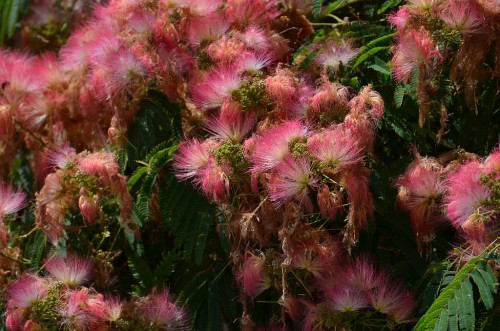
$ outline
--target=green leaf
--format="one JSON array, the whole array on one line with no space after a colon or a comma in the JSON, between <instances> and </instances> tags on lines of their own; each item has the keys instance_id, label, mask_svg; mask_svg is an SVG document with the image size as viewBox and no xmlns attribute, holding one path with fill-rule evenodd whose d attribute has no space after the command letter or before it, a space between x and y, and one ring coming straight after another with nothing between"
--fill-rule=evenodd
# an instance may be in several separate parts
<instances>
[{"instance_id":1,"label":"green leaf","mask_svg":"<svg viewBox=\"0 0 500 331\"><path fill-rule=\"evenodd\" d=\"M393 8L400 4L403 0L389 0L385 1L377 12L378 16L379 15L385 12L389 9Z\"/></svg>"},{"instance_id":2,"label":"green leaf","mask_svg":"<svg viewBox=\"0 0 500 331\"><path fill-rule=\"evenodd\" d=\"M376 47L372 48L369 50L360 54L357 58L356 62L354 63L353 68L355 68L357 67L369 58L378 53L382 51L386 51L390 48L387 46L378 46L380 47Z\"/></svg>"},{"instance_id":3,"label":"green leaf","mask_svg":"<svg viewBox=\"0 0 500 331\"><path fill-rule=\"evenodd\" d=\"M314 18L318 18L321 13L321 9L323 2L323 0L314 0L313 3L313 12Z\"/></svg>"},{"instance_id":4,"label":"green leaf","mask_svg":"<svg viewBox=\"0 0 500 331\"><path fill-rule=\"evenodd\" d=\"M481 273L476 268L471 274L472 277L479 290L480 296L483 303L487 309L491 309L493 308L494 300L492 293L489 286L486 281L483 277Z\"/></svg>"}]
</instances>

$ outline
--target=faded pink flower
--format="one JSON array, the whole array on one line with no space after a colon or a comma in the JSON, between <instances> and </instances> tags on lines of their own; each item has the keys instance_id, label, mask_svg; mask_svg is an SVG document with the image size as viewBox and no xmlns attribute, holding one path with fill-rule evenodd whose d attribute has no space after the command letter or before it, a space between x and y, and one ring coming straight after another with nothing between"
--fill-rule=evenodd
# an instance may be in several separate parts
<instances>
[{"instance_id":1,"label":"faded pink flower","mask_svg":"<svg viewBox=\"0 0 500 331\"><path fill-rule=\"evenodd\" d=\"M247 26L251 24L259 25L268 24L277 18L281 13L277 10L276 1L260 0L228 0L226 6L226 14L229 18L230 21L242 26Z\"/></svg>"},{"instance_id":2,"label":"faded pink flower","mask_svg":"<svg viewBox=\"0 0 500 331\"><path fill-rule=\"evenodd\" d=\"M81 285L89 280L92 270L93 264L92 260L85 258L81 258L73 254L69 254L65 257L58 255L48 259L45 264L45 267L53 277L62 282L70 287L75 287Z\"/></svg>"},{"instance_id":3,"label":"faded pink flower","mask_svg":"<svg viewBox=\"0 0 500 331\"><path fill-rule=\"evenodd\" d=\"M324 185L321 189L318 190L317 199L318 204L322 218L330 220L334 220L338 213L342 210L343 204L343 195L339 192L331 192L328 186Z\"/></svg>"},{"instance_id":4,"label":"faded pink flower","mask_svg":"<svg viewBox=\"0 0 500 331\"><path fill-rule=\"evenodd\" d=\"M115 159L114 155L110 152L98 152L84 155L79 164L79 168L81 172L85 175L90 176L95 176L103 178L109 178L114 176L119 173L119 166Z\"/></svg>"}]
</instances>

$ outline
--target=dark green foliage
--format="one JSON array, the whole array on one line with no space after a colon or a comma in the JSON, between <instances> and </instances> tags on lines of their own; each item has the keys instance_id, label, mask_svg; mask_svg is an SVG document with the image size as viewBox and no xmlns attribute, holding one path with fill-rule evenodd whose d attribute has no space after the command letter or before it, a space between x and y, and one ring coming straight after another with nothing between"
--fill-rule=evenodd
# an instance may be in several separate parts
<instances>
[{"instance_id":1,"label":"dark green foliage","mask_svg":"<svg viewBox=\"0 0 500 331\"><path fill-rule=\"evenodd\" d=\"M16 26L16 24L21 14L26 12L28 8L29 0L2 0L0 3L0 45L5 43L7 40L13 36Z\"/></svg>"},{"instance_id":2,"label":"dark green foliage","mask_svg":"<svg viewBox=\"0 0 500 331\"><path fill-rule=\"evenodd\" d=\"M440 285L442 289L427 311L420 319L414 329L415 331L428 330L475 330L476 320L476 307L479 302L488 310L492 310L494 301L493 295L497 290L496 278L491 267L488 263L488 260L481 256L472 258L457 271L451 279L449 274L445 272Z\"/></svg>"}]
</instances>

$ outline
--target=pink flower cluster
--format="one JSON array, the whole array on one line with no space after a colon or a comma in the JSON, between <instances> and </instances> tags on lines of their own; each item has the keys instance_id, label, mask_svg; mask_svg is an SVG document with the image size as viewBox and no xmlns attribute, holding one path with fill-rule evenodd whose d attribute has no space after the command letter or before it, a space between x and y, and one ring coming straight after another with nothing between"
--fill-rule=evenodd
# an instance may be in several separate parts
<instances>
[{"instance_id":1,"label":"pink flower cluster","mask_svg":"<svg viewBox=\"0 0 500 331\"><path fill-rule=\"evenodd\" d=\"M488 62L490 54L500 55L500 46L493 40L497 39L500 20L500 10L488 1L472 0L446 0L440 1L422 0L412 1L404 5L395 13L389 16L389 22L396 27L398 36L394 55L391 62L391 67L394 78L398 81L406 84L410 82L414 74L418 73L417 100L420 106L420 125L423 125L428 114L432 110L431 103L432 94L436 91L436 86L444 83L433 83L442 73L450 72L450 77L442 77L460 83L465 89L465 93L469 107L474 105L473 99L479 83L500 73L500 65L496 63L489 63L494 70L489 70L482 64ZM432 100L442 109L440 100Z\"/></svg>"},{"instance_id":2,"label":"pink flower cluster","mask_svg":"<svg viewBox=\"0 0 500 331\"><path fill-rule=\"evenodd\" d=\"M160 291L153 291L150 295L127 302L121 300L117 297L102 294L83 284L89 284L91 277L93 264L91 260L69 254L65 257L57 256L48 259L45 264L47 274L43 277L27 273L8 285L7 292L7 314L6 323L8 331L27 330L39 330L47 328L79 330L113 330L118 328L124 330L150 329L161 330L185 330L187 326L187 313L172 298L167 289Z\"/></svg>"},{"instance_id":3,"label":"pink flower cluster","mask_svg":"<svg viewBox=\"0 0 500 331\"><path fill-rule=\"evenodd\" d=\"M49 170L54 170L46 176L44 185L37 194L35 214L37 226L45 232L55 246L60 238L68 238L67 230L79 228L77 224L67 225L67 217L70 212L80 211L84 223L80 226L88 226L106 223L107 217L102 211L101 206L110 200L117 199L119 208L119 215L120 223L126 231L132 231L131 215L132 209L132 199L127 189L126 177L119 173L119 167L112 152L99 152L93 153L83 152L77 155L71 147L66 147L46 155L46 164Z\"/></svg>"},{"instance_id":4,"label":"pink flower cluster","mask_svg":"<svg viewBox=\"0 0 500 331\"><path fill-rule=\"evenodd\" d=\"M91 18L74 31L58 54L46 53L39 56L28 56L23 53L0 50L0 82L2 86L0 97L0 138L3 147L0 168L5 172L19 147L25 145L35 153L43 153L48 149L56 149L67 144L79 150L96 150L109 143L123 145L129 125L133 122L141 98L145 96L150 88L163 92L172 100L187 104L183 116L195 122L198 114L189 114L190 102L207 107L219 106L222 99L240 86L242 76L249 72L255 72L286 57L289 52L288 40L282 37L279 29L293 30L292 26L276 24L276 19L283 14L278 8L277 2L264 0L196 1L187 0L177 1L123 1L115 0L106 5L95 4ZM74 6L84 6L85 1L76 1ZM39 6L35 4L33 13L41 12ZM39 163L33 169L40 169Z\"/></svg>"},{"instance_id":5,"label":"pink flower cluster","mask_svg":"<svg viewBox=\"0 0 500 331\"><path fill-rule=\"evenodd\" d=\"M463 234L468 244L472 247L475 254L479 253L496 238L500 219L500 188L499 184L500 174L500 152L497 148L488 157L481 161L476 157L469 155L447 164L437 159L418 156L397 183L399 187L399 201L404 208L410 211L413 228L420 242L430 242L434 237L437 225L443 224L446 219L456 229Z\"/></svg>"},{"instance_id":6,"label":"pink flower cluster","mask_svg":"<svg viewBox=\"0 0 500 331\"><path fill-rule=\"evenodd\" d=\"M220 106L212 111L204 127L211 137L203 140L194 138L181 144L175 158L174 166L179 179L189 179L211 199L221 205L244 196L270 200L275 208L293 204L306 213L317 211L326 219L333 219L344 211L348 211L349 240L356 241L358 231L363 228L373 212L371 195L368 189L368 170L364 165L364 155L373 149L375 125L383 113L384 107L381 97L367 85L357 96L341 85L321 79L317 88L289 69L279 67L273 72L268 74L251 72L239 77L239 87L219 100ZM203 100L198 98L200 107L214 105L212 97L205 94ZM212 84L216 86L212 79L203 84L203 90Z\"/></svg>"}]
</instances>

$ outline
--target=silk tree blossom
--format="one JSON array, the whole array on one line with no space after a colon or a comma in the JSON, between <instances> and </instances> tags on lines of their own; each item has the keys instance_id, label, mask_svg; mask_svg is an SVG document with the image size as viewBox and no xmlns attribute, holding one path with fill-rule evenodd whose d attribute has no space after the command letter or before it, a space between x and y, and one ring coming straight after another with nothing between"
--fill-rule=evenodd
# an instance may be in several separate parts
<instances>
[{"instance_id":1,"label":"silk tree blossom","mask_svg":"<svg viewBox=\"0 0 500 331\"><path fill-rule=\"evenodd\" d=\"M198 17L190 22L188 30L188 39L191 45L195 46L199 46L203 42L212 42L218 39L224 35L228 31L230 27L230 23L226 21L224 17L216 13L210 15Z\"/></svg>"},{"instance_id":2,"label":"silk tree blossom","mask_svg":"<svg viewBox=\"0 0 500 331\"><path fill-rule=\"evenodd\" d=\"M358 289L365 292L371 290L377 286L377 281L378 273L373 262L369 260L369 258L365 256L362 256L351 262L344 268L341 277Z\"/></svg>"},{"instance_id":3,"label":"silk tree blossom","mask_svg":"<svg viewBox=\"0 0 500 331\"><path fill-rule=\"evenodd\" d=\"M15 213L26 207L27 203L26 198L26 194L20 191L15 190L10 186L4 183L0 183L0 223L6 215Z\"/></svg>"},{"instance_id":4,"label":"silk tree blossom","mask_svg":"<svg viewBox=\"0 0 500 331\"><path fill-rule=\"evenodd\" d=\"M406 7L402 7L396 12L388 16L388 22L390 23L397 28L398 33L403 33L408 25L408 22L411 16Z\"/></svg>"},{"instance_id":5,"label":"silk tree blossom","mask_svg":"<svg viewBox=\"0 0 500 331\"><path fill-rule=\"evenodd\" d=\"M341 64L345 66L357 54L359 50L353 47L349 42L345 41L339 42L332 42L317 56L316 61L324 70L329 70L332 72L337 72Z\"/></svg>"},{"instance_id":6,"label":"silk tree blossom","mask_svg":"<svg viewBox=\"0 0 500 331\"><path fill-rule=\"evenodd\" d=\"M490 194L490 190L481 183L482 167L478 161L472 161L462 166L454 173L449 176L447 180L447 185L448 193L445 197L446 207L447 214L455 228L459 229L462 228L469 218L475 214L480 214L485 211L482 207L483 203L487 200Z\"/></svg>"},{"instance_id":7,"label":"silk tree blossom","mask_svg":"<svg viewBox=\"0 0 500 331\"><path fill-rule=\"evenodd\" d=\"M242 83L242 77L235 68L228 66L224 66L211 71L202 82L193 87L193 99L196 104L204 108L213 108L220 107L226 99L230 98L233 92L234 92L240 88Z\"/></svg>"},{"instance_id":8,"label":"silk tree blossom","mask_svg":"<svg viewBox=\"0 0 500 331\"><path fill-rule=\"evenodd\" d=\"M187 312L175 302L171 296L169 290L166 288L160 291L154 291L148 296L140 300L136 303L138 312L141 313L140 317L146 321L152 326L167 330L181 330L188 329Z\"/></svg>"},{"instance_id":9,"label":"silk tree blossom","mask_svg":"<svg viewBox=\"0 0 500 331\"><path fill-rule=\"evenodd\" d=\"M258 54L253 52L246 52L241 54L239 59L238 59L236 64L238 71L242 73L255 74L270 65L272 61L272 55L265 53Z\"/></svg>"},{"instance_id":10,"label":"silk tree blossom","mask_svg":"<svg viewBox=\"0 0 500 331\"><path fill-rule=\"evenodd\" d=\"M203 193L210 199L221 204L228 201L230 193L230 183L229 178L233 175L233 170L230 165L225 164L219 165L213 156L207 164L207 165L199 171L193 181L194 185L202 190Z\"/></svg>"},{"instance_id":11,"label":"silk tree blossom","mask_svg":"<svg viewBox=\"0 0 500 331\"><path fill-rule=\"evenodd\" d=\"M89 312L85 308L87 307L88 293L88 289L84 288L76 290L71 290L66 292L65 295L64 305L57 308L57 311L60 316L60 324L62 328L65 328L77 330L87 330L92 318Z\"/></svg>"},{"instance_id":12,"label":"silk tree blossom","mask_svg":"<svg viewBox=\"0 0 500 331\"><path fill-rule=\"evenodd\" d=\"M271 22L277 18L281 13L277 10L276 1L260 0L228 0L226 6L226 14L230 21L234 22L238 25L247 26L250 24L261 25Z\"/></svg>"},{"instance_id":13,"label":"silk tree blossom","mask_svg":"<svg viewBox=\"0 0 500 331\"><path fill-rule=\"evenodd\" d=\"M242 267L236 275L237 279L242 286L243 292L249 296L253 299L263 292L272 285L271 279L266 269L266 263L265 259L261 256L257 256L247 252L244 257L244 261Z\"/></svg>"},{"instance_id":14,"label":"silk tree blossom","mask_svg":"<svg viewBox=\"0 0 500 331\"><path fill-rule=\"evenodd\" d=\"M30 308L35 302L46 296L48 287L46 281L42 278L32 275L25 275L20 277L14 282L9 284L7 288L7 295L8 299L7 306L9 310L22 309Z\"/></svg>"},{"instance_id":15,"label":"silk tree blossom","mask_svg":"<svg viewBox=\"0 0 500 331\"><path fill-rule=\"evenodd\" d=\"M422 74L427 76L430 75L434 65L440 63L442 60L442 56L430 34L423 26L418 30L411 30L407 33L399 37L397 49L391 62L392 71L396 80L403 82L408 83L414 70L423 70Z\"/></svg>"},{"instance_id":16,"label":"silk tree blossom","mask_svg":"<svg viewBox=\"0 0 500 331\"><path fill-rule=\"evenodd\" d=\"M399 188L398 200L402 207L410 212L410 217L413 229L419 240L430 240L434 234L436 223L439 219L441 205L440 201L447 190L444 181L444 169L438 162L430 158L423 158L418 156L416 160L411 163L403 175L398 179L397 184Z\"/></svg>"},{"instance_id":17,"label":"silk tree blossom","mask_svg":"<svg viewBox=\"0 0 500 331\"><path fill-rule=\"evenodd\" d=\"M282 162L290 152L289 144L293 142L303 140L307 134L307 128L299 121L291 121L287 122L284 122L266 130L257 138L254 144L252 158L253 166L252 171L256 172L260 172L272 169L281 162Z\"/></svg>"},{"instance_id":18,"label":"silk tree blossom","mask_svg":"<svg viewBox=\"0 0 500 331\"><path fill-rule=\"evenodd\" d=\"M263 29L256 26L251 26L241 34L238 35L238 37L247 47L259 52L265 52L269 51L271 47L269 38Z\"/></svg>"},{"instance_id":19,"label":"silk tree blossom","mask_svg":"<svg viewBox=\"0 0 500 331\"><path fill-rule=\"evenodd\" d=\"M214 138L224 140L229 139L236 142L240 142L247 136L254 126L256 121L256 116L252 113L247 112L243 113L241 110L236 110L229 113L221 113L220 116L210 119L205 123L205 127L208 132L212 134Z\"/></svg>"},{"instance_id":20,"label":"silk tree blossom","mask_svg":"<svg viewBox=\"0 0 500 331\"><path fill-rule=\"evenodd\" d=\"M415 309L415 302L412 293L405 288L401 283L397 282L386 272L382 271L378 276L376 281L377 285L371 292L370 298L370 302L374 309L391 317L398 323L409 319Z\"/></svg>"},{"instance_id":21,"label":"silk tree blossom","mask_svg":"<svg viewBox=\"0 0 500 331\"><path fill-rule=\"evenodd\" d=\"M100 321L111 322L115 322L119 320L122 314L123 308L123 304L119 298L115 297L105 297L99 294L97 294L87 300L86 306L87 306L86 310L96 319Z\"/></svg>"},{"instance_id":22,"label":"silk tree blossom","mask_svg":"<svg viewBox=\"0 0 500 331\"><path fill-rule=\"evenodd\" d=\"M483 14L473 1L465 0L448 0L444 6L441 9L438 16L444 21L449 28L456 30L464 34L476 34L481 32L485 27L485 18Z\"/></svg>"},{"instance_id":23,"label":"silk tree blossom","mask_svg":"<svg viewBox=\"0 0 500 331\"><path fill-rule=\"evenodd\" d=\"M320 161L322 166L339 170L353 165L363 161L362 149L360 148L356 138L349 129L344 128L342 125L337 125L332 128L327 129L310 137L307 142L307 147L310 154L318 160Z\"/></svg>"},{"instance_id":24,"label":"silk tree blossom","mask_svg":"<svg viewBox=\"0 0 500 331\"><path fill-rule=\"evenodd\" d=\"M92 271L93 263L90 259L82 258L72 254L68 254L65 258L59 255L48 259L45 264L45 267L53 277L62 282L70 287L75 287L81 285L89 280Z\"/></svg>"},{"instance_id":25,"label":"silk tree blossom","mask_svg":"<svg viewBox=\"0 0 500 331\"><path fill-rule=\"evenodd\" d=\"M216 146L215 141L209 140L202 142L195 138L191 140L181 143L176 154L174 156L174 167L176 171L176 177L181 180L185 180L197 176L200 170L207 166L211 158L209 151Z\"/></svg>"},{"instance_id":26,"label":"silk tree blossom","mask_svg":"<svg viewBox=\"0 0 500 331\"><path fill-rule=\"evenodd\" d=\"M353 312L361 310L369 307L368 299L365 293L347 283L343 283L337 285L334 289L327 291L327 296L326 303L327 307L335 311L344 312Z\"/></svg>"},{"instance_id":27,"label":"silk tree blossom","mask_svg":"<svg viewBox=\"0 0 500 331\"><path fill-rule=\"evenodd\" d=\"M309 159L304 157L294 158L287 156L281 163L276 166L276 172L271 179L269 184L270 200L274 202L276 206L281 206L286 203L291 201L295 201L304 206L308 210L312 210L312 203L309 197L309 188L317 185L318 180L313 172L312 165Z\"/></svg>"}]
</instances>

